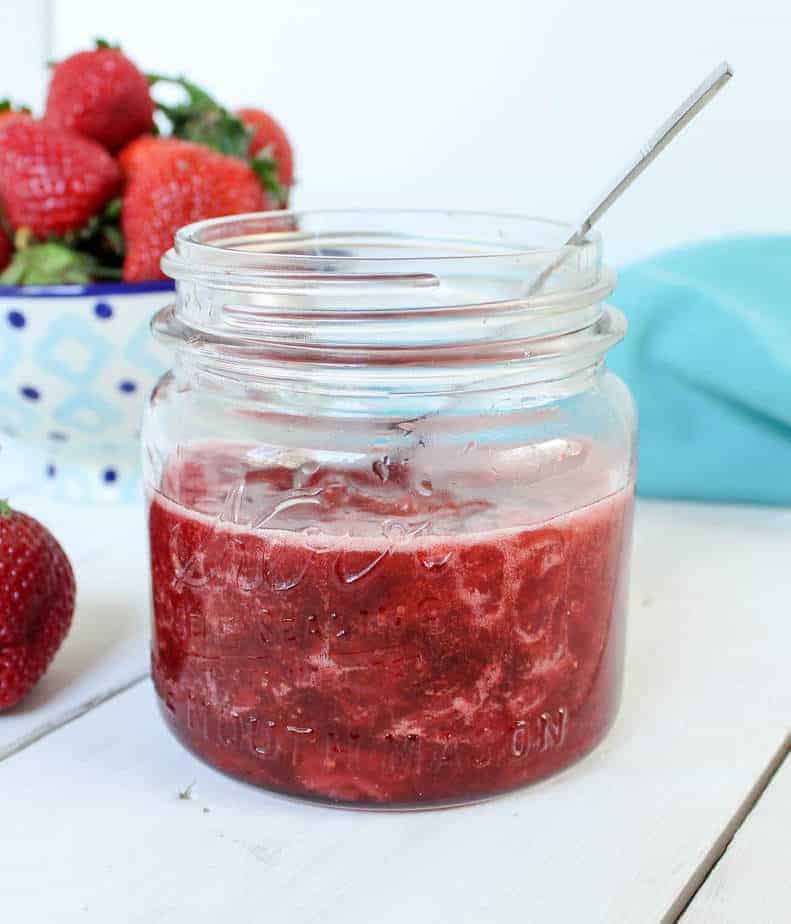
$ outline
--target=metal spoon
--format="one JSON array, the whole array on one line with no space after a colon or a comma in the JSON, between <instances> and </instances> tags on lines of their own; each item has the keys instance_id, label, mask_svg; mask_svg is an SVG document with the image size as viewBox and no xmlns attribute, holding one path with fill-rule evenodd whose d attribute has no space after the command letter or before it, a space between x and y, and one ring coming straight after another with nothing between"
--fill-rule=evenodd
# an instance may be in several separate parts
<instances>
[{"instance_id":1,"label":"metal spoon","mask_svg":"<svg viewBox=\"0 0 791 924\"><path fill-rule=\"evenodd\" d=\"M682 103L662 124L655 133L618 175L616 179L594 202L593 206L586 211L582 220L575 224L573 233L565 242L564 247L581 243L590 229L622 194L643 172L681 131L707 104L734 74L730 65L724 60ZM541 272L528 289L528 297L540 291L548 278L566 259L569 252L565 252Z\"/></svg>"}]
</instances>

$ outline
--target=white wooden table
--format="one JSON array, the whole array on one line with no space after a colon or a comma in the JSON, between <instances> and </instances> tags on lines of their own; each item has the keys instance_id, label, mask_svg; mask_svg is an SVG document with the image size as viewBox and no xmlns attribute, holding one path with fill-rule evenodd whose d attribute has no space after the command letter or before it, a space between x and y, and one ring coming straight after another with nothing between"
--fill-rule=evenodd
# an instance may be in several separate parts
<instances>
[{"instance_id":1,"label":"white wooden table","mask_svg":"<svg viewBox=\"0 0 791 924\"><path fill-rule=\"evenodd\" d=\"M142 516L135 508L67 508L30 500L27 505L61 536L79 575L76 625L48 675L22 709L0 716L0 915L3 921L153 924L157 922L366 922L654 922L791 922L791 759L787 759L791 718L791 511L640 502L637 516L624 705L614 730L601 748L565 774L525 791L475 807L413 814L360 813L300 805L239 784L197 762L172 739L157 716L147 672L147 583Z\"/></svg>"}]
</instances>

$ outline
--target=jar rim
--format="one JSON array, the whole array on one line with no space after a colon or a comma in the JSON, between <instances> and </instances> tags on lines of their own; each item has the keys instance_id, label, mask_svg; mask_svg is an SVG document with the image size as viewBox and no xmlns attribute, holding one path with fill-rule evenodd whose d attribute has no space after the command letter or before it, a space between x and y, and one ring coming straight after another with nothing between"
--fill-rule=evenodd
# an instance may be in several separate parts
<instances>
[{"instance_id":1,"label":"jar rim","mask_svg":"<svg viewBox=\"0 0 791 924\"><path fill-rule=\"evenodd\" d=\"M238 214L203 220L184 226L176 234L173 248L163 256L162 267L167 274L177 280L201 269L263 271L298 269L309 271L326 263L329 255L335 264L354 269L376 265L385 268L394 263L434 263L444 265L475 261L491 262L506 259L546 260L583 254L585 264L601 262L601 234L591 229L580 243L565 244L575 228L571 223L517 212L472 210L360 208L283 210ZM318 243L340 239L344 242L344 252L329 252ZM317 253L306 252L309 243Z\"/></svg>"}]
</instances>

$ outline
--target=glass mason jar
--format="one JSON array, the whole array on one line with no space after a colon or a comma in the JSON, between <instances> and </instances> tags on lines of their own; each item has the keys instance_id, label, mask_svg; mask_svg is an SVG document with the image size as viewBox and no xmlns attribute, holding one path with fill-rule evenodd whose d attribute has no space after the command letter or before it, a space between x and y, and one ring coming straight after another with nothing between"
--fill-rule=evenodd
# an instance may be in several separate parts
<instances>
[{"instance_id":1,"label":"glass mason jar","mask_svg":"<svg viewBox=\"0 0 791 924\"><path fill-rule=\"evenodd\" d=\"M624 318L602 302L614 288L614 274L601 266L601 240L594 233L578 246L555 249L546 242L563 238L563 225L511 215L429 212L347 211L234 215L181 229L162 266L177 282L177 303L156 315L152 331L174 349L173 367L153 389L143 436L153 587L153 674L164 718L181 741L210 764L267 789L319 801L378 807L416 807L473 801L524 785L568 766L596 746L615 719L621 684L624 618L635 463L635 411L627 389L605 366L605 352L625 334Z\"/></svg>"}]
</instances>

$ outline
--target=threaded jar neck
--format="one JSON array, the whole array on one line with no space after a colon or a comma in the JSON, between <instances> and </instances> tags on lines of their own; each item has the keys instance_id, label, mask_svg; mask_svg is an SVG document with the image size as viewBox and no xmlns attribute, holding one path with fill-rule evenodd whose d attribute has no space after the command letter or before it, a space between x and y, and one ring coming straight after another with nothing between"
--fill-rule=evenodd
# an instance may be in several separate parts
<instances>
[{"instance_id":1,"label":"threaded jar neck","mask_svg":"<svg viewBox=\"0 0 791 924\"><path fill-rule=\"evenodd\" d=\"M265 380L313 391L355 389L397 392L453 391L493 386L495 379L526 382L564 378L601 362L606 350L624 336L623 317L602 303L614 287L614 273L601 265L601 239L595 232L578 245L562 246L571 228L559 222L508 214L426 211L358 211L271 212L214 219L184 227L162 262L163 270L177 281L177 302L154 318L154 333L173 346L183 359L230 378ZM555 267L537 294L533 285L549 266Z\"/></svg>"}]
</instances>

